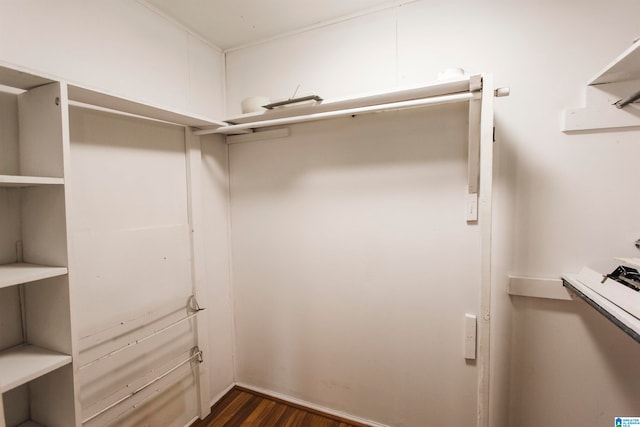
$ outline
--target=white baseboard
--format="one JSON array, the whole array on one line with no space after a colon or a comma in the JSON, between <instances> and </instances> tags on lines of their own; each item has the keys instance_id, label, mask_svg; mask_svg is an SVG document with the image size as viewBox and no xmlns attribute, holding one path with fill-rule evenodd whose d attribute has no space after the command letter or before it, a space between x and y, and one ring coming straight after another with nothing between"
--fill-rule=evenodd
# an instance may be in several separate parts
<instances>
[{"instance_id":1,"label":"white baseboard","mask_svg":"<svg viewBox=\"0 0 640 427\"><path fill-rule=\"evenodd\" d=\"M334 410L286 395L239 382L235 382L237 386L259 393L297 405L309 408L321 412L339 417L346 420L369 425L373 427L391 427L373 421L361 418L339 411Z\"/></svg>"},{"instance_id":2,"label":"white baseboard","mask_svg":"<svg viewBox=\"0 0 640 427\"><path fill-rule=\"evenodd\" d=\"M232 384L227 387L227 388L217 395L216 395L214 399L212 399L209 405L210 408L215 404L234 387L237 384L233 383Z\"/></svg>"}]
</instances>

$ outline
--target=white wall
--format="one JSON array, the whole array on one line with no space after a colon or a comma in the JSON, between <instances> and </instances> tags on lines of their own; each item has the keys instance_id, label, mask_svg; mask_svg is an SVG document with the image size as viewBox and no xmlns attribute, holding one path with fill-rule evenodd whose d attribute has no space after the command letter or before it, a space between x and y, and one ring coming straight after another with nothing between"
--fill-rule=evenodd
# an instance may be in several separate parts
<instances>
[{"instance_id":1,"label":"white wall","mask_svg":"<svg viewBox=\"0 0 640 427\"><path fill-rule=\"evenodd\" d=\"M23 1L1 0L0 5L0 60L132 99L152 103L172 109L213 117L221 117L223 101L223 56L218 49L209 45L135 1L125 0L90 2L79 0L50 1L44 0L29 0Z\"/></svg>"},{"instance_id":2,"label":"white wall","mask_svg":"<svg viewBox=\"0 0 640 427\"><path fill-rule=\"evenodd\" d=\"M467 105L457 103L424 110L363 116L293 126L289 138L230 145L232 244L238 381L391 426L442 425L474 425L476 413L477 366L463 359L464 313L478 314L480 279L480 227L466 223L467 165Z\"/></svg>"},{"instance_id":3,"label":"white wall","mask_svg":"<svg viewBox=\"0 0 640 427\"><path fill-rule=\"evenodd\" d=\"M603 425L617 415L638 413L640 369L632 361L640 357L640 347L579 302L552 302L506 297L505 271L526 275L559 277L562 273L576 271L595 260L635 254L632 243L637 237L638 200L629 200L624 209L613 209L606 201L629 198L630 183L639 181L637 130L567 135L558 130L562 109L581 105L585 82L638 37L635 21L640 5L632 0L618 0L604 3L593 0L583 2L565 1L514 2L504 0L478 1L468 0L452 2L419 2L312 31L227 53L228 112L237 114L240 99L254 94L287 99L299 83L303 92L314 92L326 98L433 79L441 69L458 65L470 72L494 72L497 86L510 86L513 95L496 101L496 117L499 152L496 181L499 191L496 202L503 212L514 214L497 218L496 230L500 243L496 248L498 272L494 294L494 344L492 426L509 425Z\"/></svg>"}]
</instances>

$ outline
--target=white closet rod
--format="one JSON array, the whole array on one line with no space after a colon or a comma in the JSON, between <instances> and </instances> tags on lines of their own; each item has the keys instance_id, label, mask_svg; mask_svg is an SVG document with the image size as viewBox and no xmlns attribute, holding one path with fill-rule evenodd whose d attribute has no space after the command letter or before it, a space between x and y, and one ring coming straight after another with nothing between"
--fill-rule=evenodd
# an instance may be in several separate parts
<instances>
[{"instance_id":1,"label":"white closet rod","mask_svg":"<svg viewBox=\"0 0 640 427\"><path fill-rule=\"evenodd\" d=\"M474 98L474 94L470 92L461 93L404 101L340 110L316 113L300 116L290 117L233 125L212 129L195 131L194 135L244 133L246 131L251 129L290 124L306 122L352 115L420 107L430 105L450 103L468 101Z\"/></svg>"},{"instance_id":2,"label":"white closet rod","mask_svg":"<svg viewBox=\"0 0 640 427\"><path fill-rule=\"evenodd\" d=\"M172 368L141 386L127 395L123 397L82 421L82 425L92 420L132 397L158 381L164 378L172 373L195 358L198 358L198 361L201 362L202 351L195 347L191 356L180 362Z\"/></svg>"}]
</instances>

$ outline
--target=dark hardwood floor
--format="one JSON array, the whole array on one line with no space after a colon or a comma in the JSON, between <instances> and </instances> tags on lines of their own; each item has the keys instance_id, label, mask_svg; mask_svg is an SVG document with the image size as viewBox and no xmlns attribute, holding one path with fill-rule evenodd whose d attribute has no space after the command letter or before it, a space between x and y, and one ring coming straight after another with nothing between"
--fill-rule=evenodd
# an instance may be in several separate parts
<instances>
[{"instance_id":1,"label":"dark hardwood floor","mask_svg":"<svg viewBox=\"0 0 640 427\"><path fill-rule=\"evenodd\" d=\"M322 413L261 394L236 386L231 390L218 402L212 408L212 413L205 419L194 422L190 427L238 427L242 426L269 427L370 427L364 424L354 423L332 415Z\"/></svg>"}]
</instances>

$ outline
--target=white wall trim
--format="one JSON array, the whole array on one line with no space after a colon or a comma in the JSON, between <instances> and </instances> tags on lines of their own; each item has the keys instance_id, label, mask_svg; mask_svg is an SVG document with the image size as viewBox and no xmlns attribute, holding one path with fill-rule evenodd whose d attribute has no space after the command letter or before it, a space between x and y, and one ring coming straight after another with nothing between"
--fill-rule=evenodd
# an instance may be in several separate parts
<instances>
[{"instance_id":1,"label":"white wall trim","mask_svg":"<svg viewBox=\"0 0 640 427\"><path fill-rule=\"evenodd\" d=\"M231 384L228 387L218 394L211 400L210 404L210 408L214 406L217 403L228 393L236 386L235 382Z\"/></svg>"}]
</instances>

